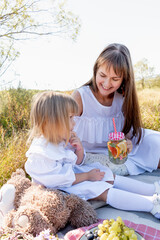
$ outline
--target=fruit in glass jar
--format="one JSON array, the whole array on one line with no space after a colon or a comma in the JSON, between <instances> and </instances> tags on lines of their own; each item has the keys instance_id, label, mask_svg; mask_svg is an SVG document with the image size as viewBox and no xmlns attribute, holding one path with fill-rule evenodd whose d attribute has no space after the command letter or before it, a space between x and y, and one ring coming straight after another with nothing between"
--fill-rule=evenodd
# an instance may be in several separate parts
<instances>
[{"instance_id":1,"label":"fruit in glass jar","mask_svg":"<svg viewBox=\"0 0 160 240\"><path fill-rule=\"evenodd\" d=\"M115 159L119 157L120 153L120 148L118 146L114 146L114 147L110 145L113 143L109 142L108 143L108 148L112 155Z\"/></svg>"},{"instance_id":2,"label":"fruit in glass jar","mask_svg":"<svg viewBox=\"0 0 160 240\"><path fill-rule=\"evenodd\" d=\"M126 140L122 140L124 141L118 143L117 145L120 149L120 152L126 153L127 151L127 147Z\"/></svg>"}]
</instances>

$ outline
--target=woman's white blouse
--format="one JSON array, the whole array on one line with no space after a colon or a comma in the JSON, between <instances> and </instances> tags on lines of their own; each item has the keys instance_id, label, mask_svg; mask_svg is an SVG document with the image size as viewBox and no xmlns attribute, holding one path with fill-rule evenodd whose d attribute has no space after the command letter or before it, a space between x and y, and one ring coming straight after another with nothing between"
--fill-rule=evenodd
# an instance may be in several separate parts
<instances>
[{"instance_id":1,"label":"woman's white blouse","mask_svg":"<svg viewBox=\"0 0 160 240\"><path fill-rule=\"evenodd\" d=\"M88 86L85 86L78 89L81 96L83 107L83 112L81 116L76 116L75 119L76 124L74 129L78 136L82 142L83 146L87 152L96 153L103 153L108 155L107 145L108 137L110 132L114 132L114 128L112 119L114 116L116 125L117 131L122 131L123 126L124 122L124 117L122 111L123 99L122 95L116 92L115 93L113 101L112 106L104 106L99 103Z\"/></svg>"},{"instance_id":2,"label":"woman's white blouse","mask_svg":"<svg viewBox=\"0 0 160 240\"><path fill-rule=\"evenodd\" d=\"M50 143L47 143L44 137L39 137L41 138L35 138L26 154L27 158L28 158L26 163L25 166L26 172L32 177L33 181L52 188L63 187L68 187L72 185L72 184L75 180L75 175L73 170L73 166L75 165L77 158L77 157L73 151L67 147L64 147L64 143L62 143L58 145L57 146Z\"/></svg>"}]
</instances>

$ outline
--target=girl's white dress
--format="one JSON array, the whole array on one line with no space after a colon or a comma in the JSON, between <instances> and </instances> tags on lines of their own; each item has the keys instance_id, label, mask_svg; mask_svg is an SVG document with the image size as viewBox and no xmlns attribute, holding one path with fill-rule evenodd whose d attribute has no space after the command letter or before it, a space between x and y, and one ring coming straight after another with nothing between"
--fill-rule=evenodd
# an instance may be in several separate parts
<instances>
[{"instance_id":1,"label":"girl's white dress","mask_svg":"<svg viewBox=\"0 0 160 240\"><path fill-rule=\"evenodd\" d=\"M124 123L124 117L122 112L123 96L117 92L115 92L114 98L111 106L104 106L99 103L88 86L84 86L78 89L82 99L83 109L83 114L79 117L75 117L76 124L74 129L78 136L82 142L83 146L88 153L99 153L108 155L108 151L107 146L108 136L110 132L114 132L114 129L112 120L113 116L115 119L117 131L122 131ZM126 166L130 175L135 175L140 174L146 171L152 172L153 170L157 169L160 156L160 132L155 131L147 129L143 129L144 138L140 141L139 145L135 145L136 139L132 138L133 148L132 152L128 155L128 159L125 163Z\"/></svg>"},{"instance_id":2,"label":"girl's white dress","mask_svg":"<svg viewBox=\"0 0 160 240\"><path fill-rule=\"evenodd\" d=\"M105 181L112 181L114 180L112 171L108 168L103 166L99 163L94 163L90 165L76 165L77 157L72 147L70 146L65 147L64 141L58 145L55 145L51 143L47 143L45 138L42 135L42 137L34 139L29 149L26 154L27 158L28 158L25 164L25 168L26 172L30 175L33 181L42 185L49 188L55 189L59 189L65 191L69 193L73 193L86 200L94 198L98 196L106 190L113 186ZM102 181L96 181L92 182L90 181L86 181L73 185L72 185L75 180L75 173L89 172L92 168L97 168L103 171L105 171L105 175Z\"/></svg>"}]
</instances>

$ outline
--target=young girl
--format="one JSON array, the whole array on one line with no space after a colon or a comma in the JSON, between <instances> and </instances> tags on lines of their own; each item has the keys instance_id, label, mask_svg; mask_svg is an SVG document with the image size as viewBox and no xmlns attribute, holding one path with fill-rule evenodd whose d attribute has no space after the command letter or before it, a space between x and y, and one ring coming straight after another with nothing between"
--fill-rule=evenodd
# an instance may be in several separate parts
<instances>
[{"instance_id":1,"label":"young girl","mask_svg":"<svg viewBox=\"0 0 160 240\"><path fill-rule=\"evenodd\" d=\"M128 149L130 153L126 162L122 170L122 175L137 175L147 171L151 172L160 167L160 132L142 128L140 112L136 90L135 82L132 63L129 51L123 44L111 44L104 49L97 59L94 66L92 79L79 89L73 92L73 97L78 104L78 115L75 119L76 123L74 131L75 130L90 158L90 162L99 159L106 162L108 153L107 146L108 136L110 132L114 132L114 128L112 118L114 117L115 119L117 131L122 131L130 141L128 141Z\"/></svg>"},{"instance_id":2,"label":"young girl","mask_svg":"<svg viewBox=\"0 0 160 240\"><path fill-rule=\"evenodd\" d=\"M160 183L150 184L140 182L120 176L114 176L110 169L98 163L88 165L84 165L83 162L85 155L82 145L78 137L73 131L74 125L74 121L73 117L77 113L78 107L75 101L69 95L65 95L49 91L41 93L36 96L32 105L31 114L31 122L32 126L30 138L33 140L29 149L26 154L28 158L25 167L27 173L31 176L32 180L49 188L62 190L69 193L73 193L86 200L91 199L102 200L107 203L116 208L127 210L142 211L151 212L155 217L160 218Z\"/></svg>"}]
</instances>

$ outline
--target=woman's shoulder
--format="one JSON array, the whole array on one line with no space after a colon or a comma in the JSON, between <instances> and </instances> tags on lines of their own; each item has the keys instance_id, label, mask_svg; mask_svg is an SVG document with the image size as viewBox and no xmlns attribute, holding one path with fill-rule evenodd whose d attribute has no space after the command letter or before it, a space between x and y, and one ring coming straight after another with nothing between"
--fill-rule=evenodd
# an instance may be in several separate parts
<instances>
[{"instance_id":1,"label":"woman's shoulder","mask_svg":"<svg viewBox=\"0 0 160 240\"><path fill-rule=\"evenodd\" d=\"M78 104L79 106L79 103L82 103L82 100L81 95L78 88L77 90L76 88L76 91L75 89L71 95L73 98Z\"/></svg>"},{"instance_id":2,"label":"woman's shoulder","mask_svg":"<svg viewBox=\"0 0 160 240\"><path fill-rule=\"evenodd\" d=\"M75 90L74 91L72 94L73 99L77 102L78 106L78 111L77 115L80 116L81 116L81 113L82 115L84 109L83 108L84 102L83 98L84 100L84 96L86 89L87 91L87 86L83 86Z\"/></svg>"},{"instance_id":3,"label":"woman's shoulder","mask_svg":"<svg viewBox=\"0 0 160 240\"><path fill-rule=\"evenodd\" d=\"M74 96L78 97L89 91L90 89L88 85L84 86L82 86L78 88L73 91L72 96Z\"/></svg>"}]
</instances>

